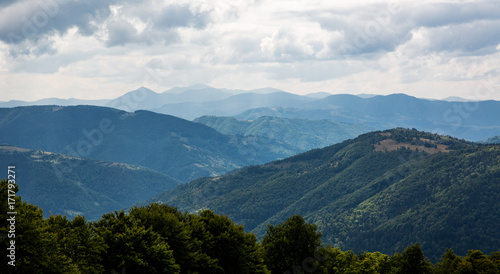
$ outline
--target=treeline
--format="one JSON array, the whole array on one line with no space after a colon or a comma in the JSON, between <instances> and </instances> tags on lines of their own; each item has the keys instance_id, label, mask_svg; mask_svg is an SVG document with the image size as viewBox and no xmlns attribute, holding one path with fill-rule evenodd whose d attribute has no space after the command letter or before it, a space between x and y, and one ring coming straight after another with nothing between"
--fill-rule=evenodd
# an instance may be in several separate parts
<instances>
[{"instance_id":1,"label":"treeline","mask_svg":"<svg viewBox=\"0 0 500 274\"><path fill-rule=\"evenodd\" d=\"M134 207L127 214L122 211L106 214L97 222L89 222L79 215L72 220L60 215L44 218L42 209L23 201L19 197L15 197L15 225L9 222L7 196L8 185L5 180L0 183L1 210L0 215L1 256L9 261L14 260L13 266L4 261L0 268L0 273L314 273L500 273L500 251L486 255L477 250L472 250L464 257L458 256L451 250L447 250L440 262L434 265L427 260L418 244L411 245L402 252L390 256L376 252L368 252L357 254L322 244L321 235L314 224L307 223L301 216L296 215L275 226L269 225L265 235L259 243L254 234L246 233L243 227L232 222L228 217L215 214L206 209L196 214L180 212L175 208L166 205L154 204L143 207ZM13 253L11 240L15 242ZM6 236L15 234L15 238Z\"/></svg>"}]
</instances>

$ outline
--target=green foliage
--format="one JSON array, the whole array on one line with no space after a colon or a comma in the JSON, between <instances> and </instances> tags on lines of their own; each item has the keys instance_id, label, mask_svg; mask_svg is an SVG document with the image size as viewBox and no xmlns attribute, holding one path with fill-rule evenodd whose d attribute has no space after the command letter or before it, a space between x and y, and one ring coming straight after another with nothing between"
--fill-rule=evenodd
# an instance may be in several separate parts
<instances>
[{"instance_id":1,"label":"green foliage","mask_svg":"<svg viewBox=\"0 0 500 274\"><path fill-rule=\"evenodd\" d=\"M276 226L269 225L262 240L262 245L264 249L264 253L265 263L273 273L280 273L289 269L294 269L295 274L297 268L302 269L304 264L308 270L310 268L315 268L313 259L312 265L307 265L307 258L313 258L321 244L321 233L317 232L317 226L313 224L306 224L303 218L298 215L294 215L286 220L285 222Z\"/></svg>"},{"instance_id":2,"label":"green foliage","mask_svg":"<svg viewBox=\"0 0 500 274\"><path fill-rule=\"evenodd\" d=\"M105 214L97 222L88 222L84 217L78 216L70 221L66 216L54 215L44 219L42 210L21 200L18 195L15 206L16 217L15 232L15 267L5 264L0 265L1 273L141 273L269 273L263 262L262 249L254 235L245 232L242 226L235 224L226 216L217 215L210 211L204 211L199 214L181 213L175 208L164 205L154 204L144 207L133 207L128 215L123 211ZM7 183L4 179L0 184L1 206L0 233L7 236L0 238L1 255L6 258L10 241L8 237L10 225L7 221L8 215L7 200Z\"/></svg>"},{"instance_id":3,"label":"green foliage","mask_svg":"<svg viewBox=\"0 0 500 274\"><path fill-rule=\"evenodd\" d=\"M182 213L170 206L157 204L132 208L128 215L124 211L105 214L98 222L87 222L85 218L78 216L71 220L64 216L53 215L44 220L42 210L16 197L16 258L15 267L5 264L0 265L0 273L313 273L432 273L500 273L500 252L493 252L488 256L477 250L469 250L466 256L460 257L449 249L442 255L442 260L432 268L418 244L410 245L402 252L391 256L376 252L365 252L357 254L327 245L323 246L316 225L307 222L300 216L296 215L277 225L270 225L260 245L253 234L245 233L242 226L234 223L226 216L218 215L206 209L197 214ZM7 221L7 183L4 179L0 184L0 234L5 235L10 229ZM8 237L0 237L0 255L6 258L9 241Z\"/></svg>"},{"instance_id":4,"label":"green foliage","mask_svg":"<svg viewBox=\"0 0 500 274\"><path fill-rule=\"evenodd\" d=\"M131 216L127 215L123 211L103 215L102 219L95 223L95 230L98 235L103 238L104 242L108 248L103 255L103 264L105 272L116 271L125 271L133 273L179 273L180 267L175 262L172 251L167 242L161 240L161 236L150 228L146 228L138 224Z\"/></svg>"},{"instance_id":5,"label":"green foliage","mask_svg":"<svg viewBox=\"0 0 500 274\"><path fill-rule=\"evenodd\" d=\"M435 271L436 273L449 274L455 273L458 268L458 265L462 263L462 259L461 257L456 255L452 249L447 249L443 255L442 256L440 260L435 266Z\"/></svg>"},{"instance_id":6,"label":"green foliage","mask_svg":"<svg viewBox=\"0 0 500 274\"><path fill-rule=\"evenodd\" d=\"M432 264L428 261L426 259L421 249L421 246L417 243L407 247L403 252L401 256L400 265L397 273L406 274L418 274L431 273L432 269Z\"/></svg>"},{"instance_id":7,"label":"green foliage","mask_svg":"<svg viewBox=\"0 0 500 274\"><path fill-rule=\"evenodd\" d=\"M18 195L15 199L15 209L16 215L6 215L13 210L7 209L7 196L8 184L6 180L0 181L0 202L1 206L0 219L0 233L6 236L1 238L0 251L1 258L7 258L7 247L11 246L11 241L14 241L15 251L15 267L8 265L4 260L0 268L0 272L5 273L15 272L18 273L31 273L35 270L41 273L79 273L80 271L77 265L63 251L57 240L58 234L52 231L43 217L43 211L37 207L26 202L22 202ZM15 229L11 231L10 224L7 220L13 216L15 216ZM16 237L6 237L13 234ZM18 188L14 189L17 193Z\"/></svg>"},{"instance_id":8,"label":"green foliage","mask_svg":"<svg viewBox=\"0 0 500 274\"><path fill-rule=\"evenodd\" d=\"M199 224L195 226L193 233L202 244L201 251L217 261L218 268L217 272L232 273L267 273L267 269L264 265L259 245L257 243L257 238L252 234L248 234L244 232L243 226L234 224L228 217L215 214L211 211L206 210L199 213L199 216L193 216L193 222Z\"/></svg>"},{"instance_id":9,"label":"green foliage","mask_svg":"<svg viewBox=\"0 0 500 274\"><path fill-rule=\"evenodd\" d=\"M83 273L98 273L103 271L101 254L107 249L103 239L92 230L89 224L84 217L80 216L75 217L72 221L68 220L65 216L57 215L53 215L46 219L47 232L55 235L61 253L68 258L71 258L72 263Z\"/></svg>"},{"instance_id":10,"label":"green foliage","mask_svg":"<svg viewBox=\"0 0 500 274\"><path fill-rule=\"evenodd\" d=\"M320 254L321 254L320 261L322 261L318 270L319 273L371 273L390 273L391 269L390 257L379 252L366 252L356 255L351 251L342 251L338 248L334 248L330 246L326 246L321 249Z\"/></svg>"}]
</instances>

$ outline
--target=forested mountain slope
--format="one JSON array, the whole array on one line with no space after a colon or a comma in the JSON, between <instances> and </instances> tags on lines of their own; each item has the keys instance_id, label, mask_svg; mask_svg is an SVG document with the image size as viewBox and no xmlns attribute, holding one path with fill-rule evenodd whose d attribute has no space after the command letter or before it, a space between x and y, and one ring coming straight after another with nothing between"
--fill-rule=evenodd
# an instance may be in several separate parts
<instances>
[{"instance_id":1,"label":"forested mountain slope","mask_svg":"<svg viewBox=\"0 0 500 274\"><path fill-rule=\"evenodd\" d=\"M16 195L21 195L24 200L45 209L46 217L50 214L61 214L70 217L81 215L91 220L99 219L102 214L117 210L125 209L138 202L181 184L181 182L155 171L143 167L111 162L100 161L41 151L30 150L6 145L0 145L0 166L7 168L7 166L15 166L14 170L20 190Z\"/></svg>"},{"instance_id":2,"label":"forested mountain slope","mask_svg":"<svg viewBox=\"0 0 500 274\"><path fill-rule=\"evenodd\" d=\"M175 117L146 111L127 112L111 108L91 106L71 106L67 107L51 106L29 106L31 107L0 108L0 142L25 148L67 154L82 157L144 166L185 182L201 176L209 176L221 174L233 169L252 164L260 164L295 154L296 150L288 145L261 137L262 138L224 135L207 126Z\"/></svg>"},{"instance_id":3,"label":"forested mountain slope","mask_svg":"<svg viewBox=\"0 0 500 274\"><path fill-rule=\"evenodd\" d=\"M411 130L395 129L381 132L368 133L332 146L307 152L293 157L263 165L244 168L237 172L213 178L202 178L181 186L160 195L149 201L162 202L183 210L194 211L207 208L228 216L259 236L263 235L266 224L277 224L294 214L300 214L307 220L317 224L325 242L357 252L377 250L389 254L402 249L412 243L419 242L428 256L435 260L443 253L445 248L451 248L461 255L469 249L479 249L489 252L497 250L500 245L500 200L500 145L480 145L449 137Z\"/></svg>"}]
</instances>

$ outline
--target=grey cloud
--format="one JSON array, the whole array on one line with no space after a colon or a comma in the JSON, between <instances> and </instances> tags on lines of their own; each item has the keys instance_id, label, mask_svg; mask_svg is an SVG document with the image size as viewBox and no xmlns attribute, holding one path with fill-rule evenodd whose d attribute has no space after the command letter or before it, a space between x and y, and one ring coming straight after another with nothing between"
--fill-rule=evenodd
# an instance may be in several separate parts
<instances>
[{"instance_id":1,"label":"grey cloud","mask_svg":"<svg viewBox=\"0 0 500 274\"><path fill-rule=\"evenodd\" d=\"M339 55L346 54L346 55L355 54L373 53L379 51L392 51L400 44L411 39L411 35L408 30L407 23L400 22L399 8L388 5L374 4L375 5L366 6L361 9L332 10L320 12L319 15L308 14L310 20L318 22L322 28L331 31L339 31L343 33L344 37L344 42L332 46Z\"/></svg>"},{"instance_id":2,"label":"grey cloud","mask_svg":"<svg viewBox=\"0 0 500 274\"><path fill-rule=\"evenodd\" d=\"M175 4L159 9L150 1L146 0L134 2L103 0L49 0L41 2L34 0L26 0L7 3L1 6L0 14L6 14L0 20L0 40L9 44L19 44L27 40L36 41L47 35L55 33L63 33L73 26L78 27L79 33L85 36L94 35L100 25L108 26L109 40L105 42L107 46L117 46L129 43L143 43L160 42L166 44L176 41L176 37L171 30L180 27L204 28L209 23L209 13L192 11L188 5L181 5ZM125 21L117 21L111 18L110 5L121 5L125 17L138 18L144 22L151 23L151 27L147 29L140 35L136 35L134 27Z\"/></svg>"},{"instance_id":3,"label":"grey cloud","mask_svg":"<svg viewBox=\"0 0 500 274\"><path fill-rule=\"evenodd\" d=\"M483 47L489 47L498 42L496 30L490 26L497 24L495 20L500 19L500 6L495 1L482 1L478 3L449 3L427 4L403 4L399 7L379 4L367 6L361 9L339 10L333 10L306 14L311 21L316 21L325 29L331 31L341 31L344 35L344 42L332 46L339 55L364 54L378 52L389 52L412 39L412 31L422 28L437 29L431 32L437 35L428 38L435 41L435 50L452 50L475 51ZM438 27L448 26L452 32L437 31ZM439 35L444 35L445 39L440 39Z\"/></svg>"},{"instance_id":4,"label":"grey cloud","mask_svg":"<svg viewBox=\"0 0 500 274\"><path fill-rule=\"evenodd\" d=\"M8 6L17 1L18 0L3 0L1 1L0 2L0 8L3 7Z\"/></svg>"},{"instance_id":5,"label":"grey cloud","mask_svg":"<svg viewBox=\"0 0 500 274\"><path fill-rule=\"evenodd\" d=\"M474 54L482 55L496 52L496 48L500 43L500 20L495 21L481 21L472 23L468 23L437 28L429 30L428 35L429 44L428 48L433 51L458 51L462 52L462 55L476 55Z\"/></svg>"},{"instance_id":6,"label":"grey cloud","mask_svg":"<svg viewBox=\"0 0 500 274\"><path fill-rule=\"evenodd\" d=\"M106 22L106 26L108 33L108 39L105 44L109 47L116 46L122 46L129 43L142 43L146 44L159 43L167 45L179 41L179 36L176 30L181 27L204 28L209 20L209 15L206 13L197 13L192 11L188 5L170 5L164 8L158 8L153 5L142 5L137 7L136 3L124 5L120 11L121 15L125 18L136 18L145 23L147 23L147 27L139 34L133 25L124 19L120 20L113 19Z\"/></svg>"},{"instance_id":7,"label":"grey cloud","mask_svg":"<svg viewBox=\"0 0 500 274\"><path fill-rule=\"evenodd\" d=\"M209 13L195 13L191 11L188 5L173 5L167 7L161 11L156 19L156 23L158 27L166 27L170 28L177 27L191 27L200 29L204 28L207 24L209 20Z\"/></svg>"},{"instance_id":8,"label":"grey cloud","mask_svg":"<svg viewBox=\"0 0 500 274\"><path fill-rule=\"evenodd\" d=\"M53 55L57 53L57 51L54 46L55 46L54 41L46 37L36 41L32 41L28 40L9 48L9 55L14 58L25 55L35 56L48 55Z\"/></svg>"},{"instance_id":9,"label":"grey cloud","mask_svg":"<svg viewBox=\"0 0 500 274\"><path fill-rule=\"evenodd\" d=\"M471 22L478 20L496 20L500 19L500 5L498 5L498 1L477 1L479 2L461 3L442 3L425 5L413 8L403 13L405 20L412 22L415 26L434 27Z\"/></svg>"},{"instance_id":10,"label":"grey cloud","mask_svg":"<svg viewBox=\"0 0 500 274\"><path fill-rule=\"evenodd\" d=\"M151 44L155 42L159 42L167 45L175 42L179 40L179 36L175 30L169 29L163 29L155 30L147 29L139 33L135 27L129 22L125 20L115 20L107 23L108 39L106 42L106 46L110 47L115 46L123 46L130 43L147 44Z\"/></svg>"},{"instance_id":11,"label":"grey cloud","mask_svg":"<svg viewBox=\"0 0 500 274\"><path fill-rule=\"evenodd\" d=\"M137 40L137 31L135 27L129 22L124 20L114 21L107 24L108 35L108 39L106 42L107 46L122 46L128 42Z\"/></svg>"},{"instance_id":12,"label":"grey cloud","mask_svg":"<svg viewBox=\"0 0 500 274\"><path fill-rule=\"evenodd\" d=\"M18 44L26 40L31 40L35 41L44 37L44 35L56 32L63 33L68 29L76 25L83 35L92 35L95 30L95 23L100 21L109 15L109 4L113 1L103 0L88 0L84 1L56 0L40 1L26 0L15 2L3 7L0 11L4 16L0 20L0 40L10 44Z\"/></svg>"}]
</instances>

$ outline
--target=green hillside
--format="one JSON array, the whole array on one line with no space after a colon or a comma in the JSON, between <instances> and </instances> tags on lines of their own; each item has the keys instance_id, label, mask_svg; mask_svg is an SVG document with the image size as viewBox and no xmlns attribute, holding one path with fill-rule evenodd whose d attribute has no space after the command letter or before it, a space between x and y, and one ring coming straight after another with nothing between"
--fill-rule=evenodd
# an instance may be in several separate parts
<instances>
[{"instance_id":1,"label":"green hillside","mask_svg":"<svg viewBox=\"0 0 500 274\"><path fill-rule=\"evenodd\" d=\"M248 136L260 136L279 141L287 144L302 152L316 148L328 146L355 137L372 129L366 126L338 122L326 120L291 119L265 116L254 120L241 120L231 117L204 116L193 120L211 127L224 134Z\"/></svg>"},{"instance_id":2,"label":"green hillside","mask_svg":"<svg viewBox=\"0 0 500 274\"><path fill-rule=\"evenodd\" d=\"M29 150L11 146L1 145L0 150L0 166L6 167L10 165L15 166L16 180L22 190L17 194L22 196L24 200L43 208L47 217L50 213L65 215L71 217L82 215L92 220L100 218L103 213L127 208L138 202L179 185L181 182L155 171L139 166L94 160L41 151Z\"/></svg>"},{"instance_id":3,"label":"green hillside","mask_svg":"<svg viewBox=\"0 0 500 274\"><path fill-rule=\"evenodd\" d=\"M448 247L463 255L470 249L479 249L489 252L497 250L500 245L500 203L497 198L500 194L500 146L485 146L448 137L412 130L394 129L389 131L371 133L322 149L313 150L296 156L264 165L248 167L229 175L199 179L158 196L149 201L161 202L190 211L208 208L220 214L226 214L233 220L259 236L263 235L267 224L277 224L296 214L302 215L306 220L317 224L325 242L346 250L363 251L380 251L387 254L399 252L412 243L419 242L429 258L436 260Z\"/></svg>"}]
</instances>

